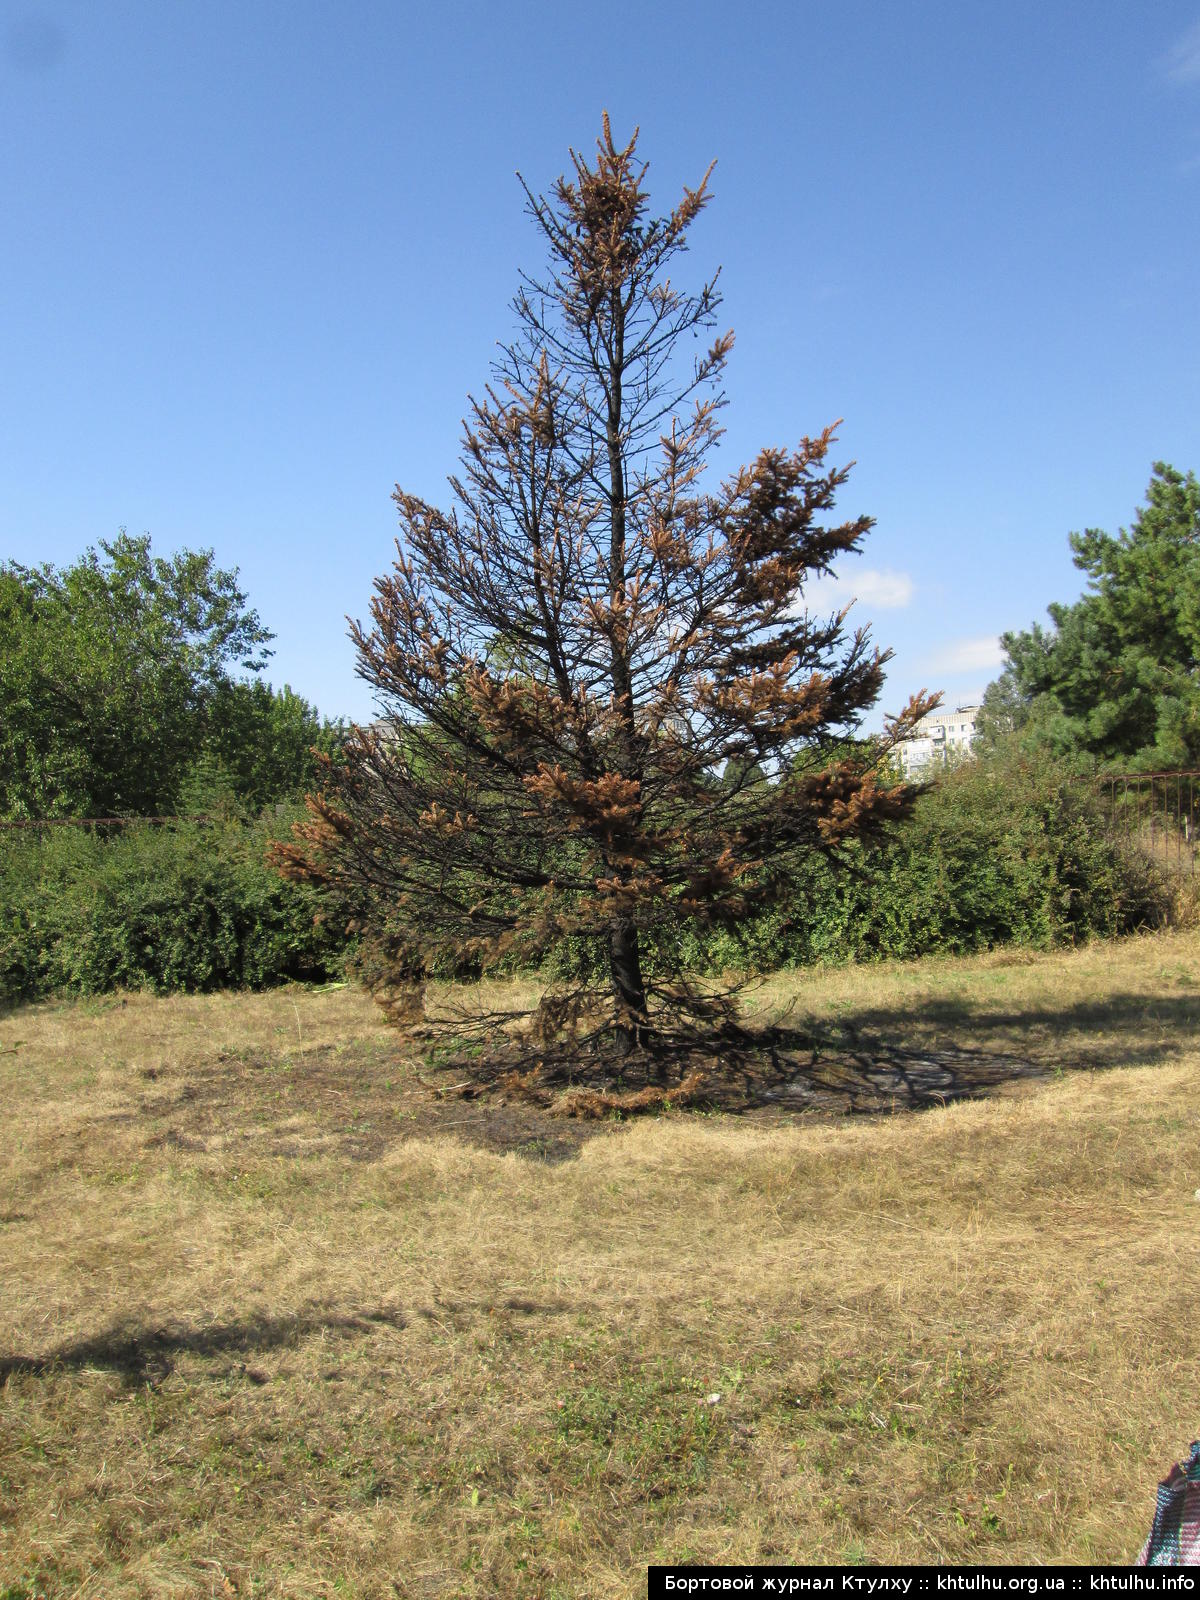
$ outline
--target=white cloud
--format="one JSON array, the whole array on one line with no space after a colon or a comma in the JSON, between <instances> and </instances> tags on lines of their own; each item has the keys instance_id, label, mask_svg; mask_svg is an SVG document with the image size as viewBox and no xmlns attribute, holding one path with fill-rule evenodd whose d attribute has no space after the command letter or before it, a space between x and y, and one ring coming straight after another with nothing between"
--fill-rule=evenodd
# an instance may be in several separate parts
<instances>
[{"instance_id":1,"label":"white cloud","mask_svg":"<svg viewBox=\"0 0 1200 1600\"><path fill-rule=\"evenodd\" d=\"M984 636L954 640L929 659L929 670L947 674L995 670L1000 668L1005 660L999 637L989 635Z\"/></svg>"},{"instance_id":2,"label":"white cloud","mask_svg":"<svg viewBox=\"0 0 1200 1600\"><path fill-rule=\"evenodd\" d=\"M856 597L863 605L881 609L899 609L910 605L914 592L914 582L907 573L896 571L867 569L846 579L846 586L852 589Z\"/></svg>"},{"instance_id":3,"label":"white cloud","mask_svg":"<svg viewBox=\"0 0 1200 1600\"><path fill-rule=\"evenodd\" d=\"M1164 69L1168 77L1179 83L1200 83L1200 20L1181 35L1168 52L1164 61Z\"/></svg>"},{"instance_id":4,"label":"white cloud","mask_svg":"<svg viewBox=\"0 0 1200 1600\"><path fill-rule=\"evenodd\" d=\"M916 588L910 575L900 571L863 568L844 575L831 574L820 578L806 586L804 602L810 611L832 610L856 601L869 610L902 609L911 603Z\"/></svg>"}]
</instances>

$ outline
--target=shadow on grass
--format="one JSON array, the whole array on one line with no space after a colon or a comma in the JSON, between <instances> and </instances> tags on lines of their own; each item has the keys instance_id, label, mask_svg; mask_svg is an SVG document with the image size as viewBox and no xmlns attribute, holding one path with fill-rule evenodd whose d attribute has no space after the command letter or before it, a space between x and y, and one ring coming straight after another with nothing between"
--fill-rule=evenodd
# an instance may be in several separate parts
<instances>
[{"instance_id":1,"label":"shadow on grass","mask_svg":"<svg viewBox=\"0 0 1200 1600\"><path fill-rule=\"evenodd\" d=\"M519 1057L452 1061L445 1070L468 1081L454 1087L463 1096L518 1098L567 1115L590 1117L655 1110L682 1104L737 1114L771 1109L839 1116L914 1111L986 1095L1006 1083L1049 1076L1058 1071L1101 1070L1166 1062L1195 1042L1200 1025L1200 997L1117 994L1102 1000L1001 1009L955 998L922 1002L919 1008L861 1006L834 1018L726 1028L621 1058L554 1047Z\"/></svg>"},{"instance_id":2,"label":"shadow on grass","mask_svg":"<svg viewBox=\"0 0 1200 1600\"><path fill-rule=\"evenodd\" d=\"M140 1331L117 1325L95 1336L63 1345L44 1356L0 1356L0 1388L15 1374L46 1376L65 1369L101 1369L118 1374L128 1386L158 1386L171 1374L177 1357L183 1353L210 1357L224 1354L251 1355L282 1346L290 1346L315 1333L366 1334L382 1326L401 1330L407 1320L395 1310L380 1309L349 1315L317 1310L290 1316L253 1318L205 1327L160 1327ZM251 1382L266 1382L264 1375L243 1369Z\"/></svg>"},{"instance_id":3,"label":"shadow on grass","mask_svg":"<svg viewBox=\"0 0 1200 1600\"><path fill-rule=\"evenodd\" d=\"M1200 997L1116 994L1097 1000L1000 1008L950 997L923 1001L918 1009L860 1006L836 1018L800 1030L768 1027L757 1033L773 1063L768 1082L752 1066L745 1092L752 1098L756 1081L765 1100L793 1099L818 1104L841 1099L843 1111L862 1112L923 1108L982 1095L1009 1081L1048 1076L1058 1071L1101 1070L1164 1063L1195 1044L1200 1028Z\"/></svg>"},{"instance_id":4,"label":"shadow on grass","mask_svg":"<svg viewBox=\"0 0 1200 1600\"><path fill-rule=\"evenodd\" d=\"M950 998L923 1001L918 1009L858 1006L826 1024L862 1043L895 1041L906 1032L940 1044L957 1042L965 1032L981 1035L1019 1034L1042 1054L1052 1050L1062 1065L1103 1066L1147 1064L1168 1058L1191 1046L1200 1034L1200 993L1157 995L1115 993L1100 999L1061 1004L1041 1004L1001 1008L989 1003Z\"/></svg>"},{"instance_id":5,"label":"shadow on grass","mask_svg":"<svg viewBox=\"0 0 1200 1600\"><path fill-rule=\"evenodd\" d=\"M1200 997L1117 994L1096 1000L1002 1008L951 998L923 1001L918 1009L860 1006L834 1019L800 1028L770 1027L749 1031L759 1048L730 1054L733 1081L717 1092L717 1102L784 1103L856 1113L919 1109L983 1095L1008 1082L1051 1075L1058 1071L1101 1070L1164 1063L1195 1044L1200 1028Z\"/></svg>"},{"instance_id":6,"label":"shadow on grass","mask_svg":"<svg viewBox=\"0 0 1200 1600\"><path fill-rule=\"evenodd\" d=\"M311 1335L367 1336L381 1328L399 1331L408 1327L409 1319L396 1308L382 1308L347 1314L316 1306L289 1316L251 1318L203 1327L176 1325L135 1330L118 1324L96 1335L67 1343L42 1356L0 1356L0 1389L15 1375L46 1377L62 1371L107 1370L116 1374L130 1387L157 1387L171 1374L179 1355L250 1357L275 1348L294 1347ZM467 1328L485 1314L491 1327L502 1326L515 1317L550 1316L571 1308L563 1301L538 1302L521 1296L508 1295L461 1301L435 1296L432 1306L417 1308L415 1315L440 1327ZM268 1376L241 1362L229 1370L255 1384L268 1383Z\"/></svg>"}]
</instances>

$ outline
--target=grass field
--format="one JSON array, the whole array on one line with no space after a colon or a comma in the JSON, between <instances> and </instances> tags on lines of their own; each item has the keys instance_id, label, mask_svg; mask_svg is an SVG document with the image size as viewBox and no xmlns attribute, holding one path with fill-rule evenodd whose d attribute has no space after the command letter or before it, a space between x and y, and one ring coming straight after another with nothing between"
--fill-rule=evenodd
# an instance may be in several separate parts
<instances>
[{"instance_id":1,"label":"grass field","mask_svg":"<svg viewBox=\"0 0 1200 1600\"><path fill-rule=\"evenodd\" d=\"M969 1052L991 1095L892 1116L886 1094L763 1101L736 1115L675 1110L648 1120L580 1122L527 1105L435 1096L410 1076L400 1044L353 989L36 1006L0 1017L4 1133L0 1165L0 1597L621 1596L643 1594L648 1561L1123 1561L1148 1530L1156 1482L1200 1430L1194 1310L1200 1302L1200 936L1186 932L1042 957L1019 955L778 976L754 1000L767 1011L791 1000L834 1064L849 1040L860 1063L876 1049ZM950 1073L947 1098L971 1085Z\"/></svg>"}]
</instances>

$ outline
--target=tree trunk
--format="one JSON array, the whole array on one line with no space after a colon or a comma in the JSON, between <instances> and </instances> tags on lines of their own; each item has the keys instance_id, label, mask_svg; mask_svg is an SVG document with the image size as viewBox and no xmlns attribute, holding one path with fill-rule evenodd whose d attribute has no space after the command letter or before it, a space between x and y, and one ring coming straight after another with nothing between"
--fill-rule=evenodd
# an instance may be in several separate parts
<instances>
[{"instance_id":1,"label":"tree trunk","mask_svg":"<svg viewBox=\"0 0 1200 1600\"><path fill-rule=\"evenodd\" d=\"M636 926L631 918L614 918L610 928L610 968L612 984L620 1015L616 1030L618 1048L625 1054L647 1041L649 1032L645 988L641 967Z\"/></svg>"},{"instance_id":2,"label":"tree trunk","mask_svg":"<svg viewBox=\"0 0 1200 1600\"><path fill-rule=\"evenodd\" d=\"M607 394L608 408L606 433L608 449L610 526L609 580L614 619L626 602L626 480L622 438L625 311L619 283L614 281L610 288L611 330L606 370L598 372ZM649 1034L645 988L641 967L637 931L633 918L617 916L610 925L610 973L618 1014L615 1036L619 1053L626 1054L647 1042ZM636 732L628 643L614 622L610 636L610 667L614 698L623 726L619 744L619 768L623 776L634 776Z\"/></svg>"}]
</instances>

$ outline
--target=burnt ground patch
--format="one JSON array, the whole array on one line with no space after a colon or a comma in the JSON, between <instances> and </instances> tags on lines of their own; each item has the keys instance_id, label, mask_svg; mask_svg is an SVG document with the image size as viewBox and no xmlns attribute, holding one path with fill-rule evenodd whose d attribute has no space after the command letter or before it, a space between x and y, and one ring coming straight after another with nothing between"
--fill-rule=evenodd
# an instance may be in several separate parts
<instances>
[{"instance_id":1,"label":"burnt ground patch","mask_svg":"<svg viewBox=\"0 0 1200 1600\"><path fill-rule=\"evenodd\" d=\"M220 1056L178 1068L158 1066L152 1086L140 1081L136 1114L150 1145L186 1154L241 1147L248 1155L293 1157L334 1152L351 1161L372 1161L406 1140L448 1133L475 1147L551 1164L572 1158L584 1142L603 1131L595 1125L548 1115L538 1103L502 1094L467 1098L441 1073L442 1083L412 1072L400 1045L383 1050L350 1045L345 1048L319 1045L282 1060L267 1052Z\"/></svg>"},{"instance_id":2,"label":"burnt ground patch","mask_svg":"<svg viewBox=\"0 0 1200 1600\"><path fill-rule=\"evenodd\" d=\"M1200 1007L1192 994L1157 997L1149 1007L1145 994L1117 992L1094 998L977 1011L960 1000L925 999L915 1012L867 1003L839 1017L773 1025L726 1026L701 1039L678 1036L616 1060L597 1045L533 1050L508 1045L485 1055L451 1054L431 1077L439 1096L509 1108L516 1102L540 1107L557 1124L685 1106L766 1120L796 1114L830 1118L918 1111L993 1094L1010 1085L1071 1071L1099 1071L1159 1062L1190 1046L1200 1023Z\"/></svg>"},{"instance_id":3,"label":"burnt ground patch","mask_svg":"<svg viewBox=\"0 0 1200 1600\"><path fill-rule=\"evenodd\" d=\"M776 1027L759 1029L729 1029L702 1044L678 1041L615 1059L598 1051L499 1051L487 1056L449 1058L427 1085L443 1100L511 1115L518 1104L540 1109L554 1130L601 1119L684 1106L764 1119L800 1114L823 1117L911 1112L993 1092L1002 1085L1047 1074L1046 1063L987 1048L953 1044L903 1045L883 1038L863 1037L849 1026L821 1031Z\"/></svg>"},{"instance_id":4,"label":"burnt ground patch","mask_svg":"<svg viewBox=\"0 0 1200 1600\"><path fill-rule=\"evenodd\" d=\"M839 1017L770 1026L726 1028L703 1039L677 1039L616 1061L597 1047L531 1048L509 1044L487 1053L463 1052L400 1035L278 1050L266 1045L224 1048L177 1063L165 1059L130 1076L128 1097L103 1115L147 1144L183 1157L296 1158L331 1155L353 1162L371 1162L410 1139L448 1135L470 1146L549 1165L572 1159L588 1139L609 1134L627 1116L684 1106L762 1121L909 1113L987 1095L1061 1071L1099 1070L1165 1058L1196 1033L1197 1000L1191 995L1157 997L1149 1034L1144 996L1115 993L1086 1004L1047 1004L974 1016L960 1004L926 1001L917 1013L864 1004Z\"/></svg>"}]
</instances>

